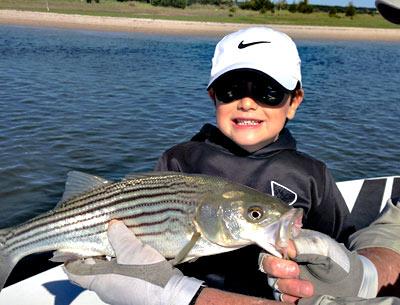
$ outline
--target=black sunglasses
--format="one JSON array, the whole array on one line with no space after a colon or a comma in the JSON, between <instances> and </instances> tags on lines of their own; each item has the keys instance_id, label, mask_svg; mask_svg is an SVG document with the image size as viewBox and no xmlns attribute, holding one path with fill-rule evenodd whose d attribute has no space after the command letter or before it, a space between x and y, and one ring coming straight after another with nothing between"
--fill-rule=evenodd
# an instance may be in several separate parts
<instances>
[{"instance_id":1,"label":"black sunglasses","mask_svg":"<svg viewBox=\"0 0 400 305\"><path fill-rule=\"evenodd\" d=\"M244 97L251 97L260 103L269 106L277 106L283 102L292 92L286 89L273 79L268 76L254 72L242 71L232 71L222 76L211 86L214 90L216 101L223 103L229 103Z\"/></svg>"}]
</instances>

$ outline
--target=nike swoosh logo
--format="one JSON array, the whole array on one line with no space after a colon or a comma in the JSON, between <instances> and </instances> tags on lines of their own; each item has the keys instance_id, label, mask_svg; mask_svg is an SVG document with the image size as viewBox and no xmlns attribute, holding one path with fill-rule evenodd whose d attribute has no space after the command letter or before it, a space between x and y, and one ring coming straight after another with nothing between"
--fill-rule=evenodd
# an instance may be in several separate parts
<instances>
[{"instance_id":1,"label":"nike swoosh logo","mask_svg":"<svg viewBox=\"0 0 400 305\"><path fill-rule=\"evenodd\" d=\"M270 41L259 41L248 43L244 43L244 41L241 41L239 45L238 46L239 49L241 49L254 45L264 43L270 43Z\"/></svg>"}]
</instances>

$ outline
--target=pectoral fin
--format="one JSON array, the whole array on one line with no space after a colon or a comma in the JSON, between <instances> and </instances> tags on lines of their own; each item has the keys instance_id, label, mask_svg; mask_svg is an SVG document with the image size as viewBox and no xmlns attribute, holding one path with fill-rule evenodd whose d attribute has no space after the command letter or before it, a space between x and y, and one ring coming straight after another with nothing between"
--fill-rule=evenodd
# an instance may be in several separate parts
<instances>
[{"instance_id":1,"label":"pectoral fin","mask_svg":"<svg viewBox=\"0 0 400 305\"><path fill-rule=\"evenodd\" d=\"M173 265L179 264L181 262L185 259L187 255L194 246L201 236L202 235L198 232L194 232L192 236L190 241L183 247L174 259L170 260L170 263Z\"/></svg>"},{"instance_id":2,"label":"pectoral fin","mask_svg":"<svg viewBox=\"0 0 400 305\"><path fill-rule=\"evenodd\" d=\"M277 250L276 246L275 246L268 242L264 242L258 242L257 244L266 251L271 254L277 257L283 258L281 257L283 257L282 253L281 253Z\"/></svg>"},{"instance_id":3,"label":"pectoral fin","mask_svg":"<svg viewBox=\"0 0 400 305\"><path fill-rule=\"evenodd\" d=\"M75 249L60 249L54 252L53 253L53 257L49 259L51 260L49 261L58 262L65 262L72 261L83 258L90 257L102 256L103 254L98 252L90 251L79 251Z\"/></svg>"}]
</instances>

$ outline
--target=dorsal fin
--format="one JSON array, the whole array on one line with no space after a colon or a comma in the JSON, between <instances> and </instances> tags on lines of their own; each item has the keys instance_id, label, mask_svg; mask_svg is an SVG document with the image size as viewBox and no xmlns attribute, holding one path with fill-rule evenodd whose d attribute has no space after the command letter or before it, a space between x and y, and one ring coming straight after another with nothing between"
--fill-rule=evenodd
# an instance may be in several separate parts
<instances>
[{"instance_id":1,"label":"dorsal fin","mask_svg":"<svg viewBox=\"0 0 400 305\"><path fill-rule=\"evenodd\" d=\"M152 172L141 172L129 174L124 177L123 180L126 180L135 179L148 177L157 176L161 177L164 176L178 175L183 173L171 171L154 171Z\"/></svg>"},{"instance_id":2,"label":"dorsal fin","mask_svg":"<svg viewBox=\"0 0 400 305\"><path fill-rule=\"evenodd\" d=\"M65 186L65 190L63 196L61 200L57 206L70 199L101 186L112 183L109 181L100 177L92 175L77 171L70 171L67 175L67 180Z\"/></svg>"}]
</instances>

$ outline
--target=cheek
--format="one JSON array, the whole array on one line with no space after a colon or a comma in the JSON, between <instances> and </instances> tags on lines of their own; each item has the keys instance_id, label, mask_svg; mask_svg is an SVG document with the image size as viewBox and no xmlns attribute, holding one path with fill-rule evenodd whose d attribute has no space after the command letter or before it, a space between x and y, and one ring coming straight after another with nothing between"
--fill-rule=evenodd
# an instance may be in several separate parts
<instances>
[{"instance_id":1,"label":"cheek","mask_svg":"<svg viewBox=\"0 0 400 305\"><path fill-rule=\"evenodd\" d=\"M217 104L216 107L216 117L217 125L220 126L224 125L225 124L230 120L229 117L230 112L231 112L229 108L230 105L228 104Z\"/></svg>"},{"instance_id":2,"label":"cheek","mask_svg":"<svg viewBox=\"0 0 400 305\"><path fill-rule=\"evenodd\" d=\"M268 111L268 116L270 120L274 122L274 124L278 125L282 125L280 123L284 124L289 114L289 107L285 106L286 107L283 107L275 109Z\"/></svg>"}]
</instances>

